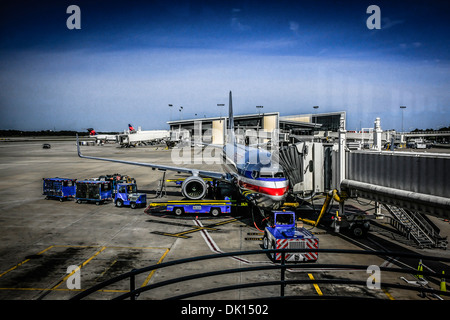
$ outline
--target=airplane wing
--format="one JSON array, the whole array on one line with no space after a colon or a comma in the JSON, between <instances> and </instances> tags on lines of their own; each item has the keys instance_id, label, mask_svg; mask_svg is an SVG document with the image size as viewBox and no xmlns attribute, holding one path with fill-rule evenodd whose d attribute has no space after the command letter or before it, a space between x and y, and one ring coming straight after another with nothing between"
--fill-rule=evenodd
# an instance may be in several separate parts
<instances>
[{"instance_id":1,"label":"airplane wing","mask_svg":"<svg viewBox=\"0 0 450 320\"><path fill-rule=\"evenodd\" d=\"M209 171L195 169L191 168L177 167L170 166L139 162L114 159L104 158L89 156L85 156L81 154L79 142L78 135L76 136L77 142L77 146L78 156L82 158L97 160L113 162L125 164L149 167L155 170L157 169L161 171L175 171L179 173L186 173L191 174L195 176L217 179L225 179L226 175L225 173Z\"/></svg>"}]
</instances>

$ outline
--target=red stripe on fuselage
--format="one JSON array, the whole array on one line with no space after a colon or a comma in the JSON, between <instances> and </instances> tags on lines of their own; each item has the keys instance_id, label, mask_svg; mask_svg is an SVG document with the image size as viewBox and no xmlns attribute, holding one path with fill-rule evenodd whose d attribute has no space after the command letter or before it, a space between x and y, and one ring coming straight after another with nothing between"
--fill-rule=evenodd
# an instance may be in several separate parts
<instances>
[{"instance_id":1,"label":"red stripe on fuselage","mask_svg":"<svg viewBox=\"0 0 450 320\"><path fill-rule=\"evenodd\" d=\"M250 190L251 190L271 196L280 196L284 195L287 191L288 190L288 186L279 188L275 188L259 186L245 182L241 181L239 181L239 185L244 188Z\"/></svg>"}]
</instances>

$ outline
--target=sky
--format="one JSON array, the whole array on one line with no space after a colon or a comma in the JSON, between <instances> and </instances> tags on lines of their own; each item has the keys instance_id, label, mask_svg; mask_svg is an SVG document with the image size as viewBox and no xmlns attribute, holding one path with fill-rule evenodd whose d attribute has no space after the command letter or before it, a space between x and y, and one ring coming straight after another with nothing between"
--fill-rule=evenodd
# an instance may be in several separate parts
<instances>
[{"instance_id":1,"label":"sky","mask_svg":"<svg viewBox=\"0 0 450 320\"><path fill-rule=\"evenodd\" d=\"M83 130L93 127L98 132L126 130L129 123L144 130L168 129L167 121L172 120L211 117L227 114L228 92L232 91L235 114L258 113L256 106L263 106L262 112L280 112L280 116L315 113L313 106L319 106L317 112L347 111L347 131L373 127L375 117L381 117L381 128L401 130L403 124L405 130L450 127L450 70L449 23L450 5L448 1L323 1L91 1L79 0L39 1L8 0L0 2L0 130ZM75 4L80 8L80 29L68 29L67 21L73 22L72 11L66 12L68 7ZM380 29L369 29L366 22L373 22L373 11L366 12L370 4L379 6Z\"/></svg>"}]
</instances>

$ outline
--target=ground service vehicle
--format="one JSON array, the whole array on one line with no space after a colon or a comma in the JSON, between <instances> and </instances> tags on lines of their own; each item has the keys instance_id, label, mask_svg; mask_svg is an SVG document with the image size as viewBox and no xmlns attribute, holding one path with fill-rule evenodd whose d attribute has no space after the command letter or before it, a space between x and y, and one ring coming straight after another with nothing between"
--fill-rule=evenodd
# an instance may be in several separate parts
<instances>
[{"instance_id":1,"label":"ground service vehicle","mask_svg":"<svg viewBox=\"0 0 450 320\"><path fill-rule=\"evenodd\" d=\"M343 202L348 197L343 193L339 194L337 190L333 190L328 192L320 213L316 220L312 220L300 217L299 220L314 226L317 227L321 221L323 225L334 228L336 233L337 232L347 231L352 237L363 237L367 235L367 233L370 228L370 220L377 218L373 215L369 215L359 211L360 210L355 211L351 209L347 208L344 214L340 214L336 211L336 215L332 215L327 218L325 214L329 209L330 203L333 199L338 202Z\"/></svg>"},{"instance_id":2,"label":"ground service vehicle","mask_svg":"<svg viewBox=\"0 0 450 320\"><path fill-rule=\"evenodd\" d=\"M117 190L117 185L121 183L136 183L136 181L134 178L127 176L129 175L124 175L117 173L110 175L103 175L98 178L98 180L102 181L106 181L110 182L111 186L112 193L112 197L115 198L115 193Z\"/></svg>"},{"instance_id":3,"label":"ground service vehicle","mask_svg":"<svg viewBox=\"0 0 450 320\"><path fill-rule=\"evenodd\" d=\"M319 239L307 230L304 228L297 228L295 221L295 213L291 211L274 211L274 225L270 227L266 227L264 232L263 243L264 249L318 249L319 245ZM310 251L312 252L286 253L285 258L285 262L315 262L318 258L318 252ZM271 253L270 256L273 261L281 261L281 253Z\"/></svg>"},{"instance_id":4,"label":"ground service vehicle","mask_svg":"<svg viewBox=\"0 0 450 320\"><path fill-rule=\"evenodd\" d=\"M114 199L115 204L117 207L121 207L125 205L129 206L133 209L140 207L145 207L147 198L145 193L137 193L137 185L134 183L117 183Z\"/></svg>"},{"instance_id":5,"label":"ground service vehicle","mask_svg":"<svg viewBox=\"0 0 450 320\"><path fill-rule=\"evenodd\" d=\"M76 179L59 178L57 177L55 178L43 178L43 195L45 195L47 199L59 199L61 202L67 199L75 197L76 187Z\"/></svg>"},{"instance_id":6,"label":"ground service vehicle","mask_svg":"<svg viewBox=\"0 0 450 320\"><path fill-rule=\"evenodd\" d=\"M174 214L179 216L186 213L192 214L193 213L209 213L213 216L217 216L221 214L227 213L231 213L232 201L228 199L224 200L188 200L160 202L154 202L150 203L148 207L145 211L146 213L157 212L173 212Z\"/></svg>"},{"instance_id":7,"label":"ground service vehicle","mask_svg":"<svg viewBox=\"0 0 450 320\"><path fill-rule=\"evenodd\" d=\"M76 182L76 194L75 198L77 203L81 203L85 201L88 202L95 202L97 205L102 204L106 201L112 199L112 192L110 183L107 181L97 181L84 180Z\"/></svg>"}]
</instances>

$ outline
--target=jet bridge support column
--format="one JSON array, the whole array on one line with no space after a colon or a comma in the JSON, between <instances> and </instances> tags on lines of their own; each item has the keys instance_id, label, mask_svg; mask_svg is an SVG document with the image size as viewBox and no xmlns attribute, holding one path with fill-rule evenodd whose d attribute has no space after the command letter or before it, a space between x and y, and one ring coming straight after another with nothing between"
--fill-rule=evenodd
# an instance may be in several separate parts
<instances>
[{"instance_id":1,"label":"jet bridge support column","mask_svg":"<svg viewBox=\"0 0 450 320\"><path fill-rule=\"evenodd\" d=\"M339 174L338 185L339 191L342 191L341 184L341 183L346 177L346 137L345 120L342 116L340 119L339 138L339 161L338 159L339 165ZM339 211L341 215L344 214L344 201L340 202L339 203Z\"/></svg>"},{"instance_id":2,"label":"jet bridge support column","mask_svg":"<svg viewBox=\"0 0 450 320\"><path fill-rule=\"evenodd\" d=\"M342 191L341 184L341 183L345 178L345 149L347 141L346 140L346 136L347 130L345 130L345 120L342 116L340 120L339 131L339 176L338 185L339 191ZM340 201L342 202L339 202L339 212L342 216L344 213L344 201Z\"/></svg>"},{"instance_id":3,"label":"jet bridge support column","mask_svg":"<svg viewBox=\"0 0 450 320\"><path fill-rule=\"evenodd\" d=\"M380 123L380 119L381 118L377 117L374 123L373 138L373 148L378 151L381 151L381 136L382 132Z\"/></svg>"}]
</instances>

